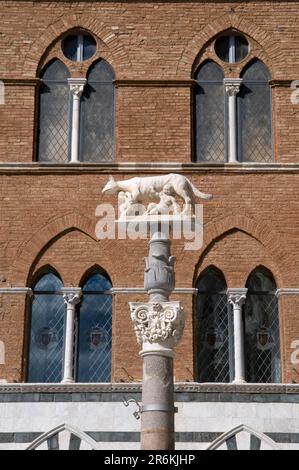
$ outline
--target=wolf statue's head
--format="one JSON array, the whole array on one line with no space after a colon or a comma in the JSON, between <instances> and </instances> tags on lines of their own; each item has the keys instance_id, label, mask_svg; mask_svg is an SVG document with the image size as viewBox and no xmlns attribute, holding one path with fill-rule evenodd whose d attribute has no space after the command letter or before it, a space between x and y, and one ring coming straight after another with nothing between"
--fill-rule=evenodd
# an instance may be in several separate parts
<instances>
[{"instance_id":1,"label":"wolf statue's head","mask_svg":"<svg viewBox=\"0 0 299 470\"><path fill-rule=\"evenodd\" d=\"M109 176L109 179L107 183L103 189L102 192L103 193L110 195L116 194L119 190L117 183L112 176Z\"/></svg>"}]
</instances>

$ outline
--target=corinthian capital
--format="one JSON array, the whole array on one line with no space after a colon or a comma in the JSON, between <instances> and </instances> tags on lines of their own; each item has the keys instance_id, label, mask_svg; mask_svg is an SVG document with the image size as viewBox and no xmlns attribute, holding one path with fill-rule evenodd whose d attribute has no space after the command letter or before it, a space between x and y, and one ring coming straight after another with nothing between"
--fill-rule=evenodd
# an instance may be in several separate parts
<instances>
[{"instance_id":1,"label":"corinthian capital","mask_svg":"<svg viewBox=\"0 0 299 470\"><path fill-rule=\"evenodd\" d=\"M80 98L84 90L85 85L87 81L86 79L76 78L67 79L70 86L70 90L74 97Z\"/></svg>"},{"instance_id":2,"label":"corinthian capital","mask_svg":"<svg viewBox=\"0 0 299 470\"><path fill-rule=\"evenodd\" d=\"M130 303L131 315L138 343L141 345L148 343L152 344L157 343L165 343L166 346L172 348L179 342L182 336L184 327L184 313L180 303L178 302L162 302L160 303Z\"/></svg>"},{"instance_id":3,"label":"corinthian capital","mask_svg":"<svg viewBox=\"0 0 299 470\"><path fill-rule=\"evenodd\" d=\"M242 79L231 79L227 78L229 79L224 79L224 84L226 92L228 95L229 96L235 96L239 93L241 85L243 81Z\"/></svg>"},{"instance_id":4,"label":"corinthian capital","mask_svg":"<svg viewBox=\"0 0 299 470\"><path fill-rule=\"evenodd\" d=\"M82 293L81 288L63 288L62 290L64 302L66 306L72 306L74 307L80 302Z\"/></svg>"},{"instance_id":5,"label":"corinthian capital","mask_svg":"<svg viewBox=\"0 0 299 470\"><path fill-rule=\"evenodd\" d=\"M244 304L245 303L248 289L244 288L234 288L236 289L230 288L232 289L227 289L228 302L232 305L234 309L237 308L241 308Z\"/></svg>"}]
</instances>

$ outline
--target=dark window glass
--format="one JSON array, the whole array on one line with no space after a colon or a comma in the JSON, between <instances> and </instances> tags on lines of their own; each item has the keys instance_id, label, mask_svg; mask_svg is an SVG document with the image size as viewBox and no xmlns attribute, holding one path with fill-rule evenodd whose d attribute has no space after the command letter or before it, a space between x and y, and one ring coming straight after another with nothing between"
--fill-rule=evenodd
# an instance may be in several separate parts
<instances>
[{"instance_id":1,"label":"dark window glass","mask_svg":"<svg viewBox=\"0 0 299 470\"><path fill-rule=\"evenodd\" d=\"M257 60L249 65L242 74L243 82L240 92L237 97L238 103L238 117L239 125L238 134L240 159L245 162L269 162L273 160L272 141L272 132L271 89L269 83L271 77L267 68L261 61Z\"/></svg>"},{"instance_id":2,"label":"dark window glass","mask_svg":"<svg viewBox=\"0 0 299 470\"><path fill-rule=\"evenodd\" d=\"M112 288L111 283L106 277L99 273L94 273L83 286L83 299L80 307L78 345L77 376L77 381L86 383L95 382L111 382L112 336L112 296L104 293Z\"/></svg>"},{"instance_id":3,"label":"dark window glass","mask_svg":"<svg viewBox=\"0 0 299 470\"><path fill-rule=\"evenodd\" d=\"M225 36L217 39L215 43L215 51L218 57L225 62L229 62L229 36Z\"/></svg>"},{"instance_id":4,"label":"dark window glass","mask_svg":"<svg viewBox=\"0 0 299 470\"><path fill-rule=\"evenodd\" d=\"M230 381L233 372L232 368L233 348L233 333L232 318L228 313L226 289L226 283L221 273L218 272L211 267L202 275L197 284L198 291L196 316L196 334L197 356L197 375L199 382L214 382L225 383Z\"/></svg>"},{"instance_id":5,"label":"dark window glass","mask_svg":"<svg viewBox=\"0 0 299 470\"><path fill-rule=\"evenodd\" d=\"M38 161L49 162L66 163L68 159L69 123L70 95L69 87L67 81L69 77L69 72L66 66L60 60L55 60L49 63L41 74L42 84L39 90L38 137L37 135L38 145Z\"/></svg>"},{"instance_id":6,"label":"dark window glass","mask_svg":"<svg viewBox=\"0 0 299 470\"><path fill-rule=\"evenodd\" d=\"M226 123L225 98L223 82L224 76L222 69L213 62L206 62L198 71L195 77L198 84L195 90L195 94L194 98L195 102L195 137L196 161L219 162L224 162L226 158Z\"/></svg>"},{"instance_id":7,"label":"dark window glass","mask_svg":"<svg viewBox=\"0 0 299 470\"><path fill-rule=\"evenodd\" d=\"M62 378L64 339L64 318L65 318L63 297L59 292L63 286L61 280L53 273L49 272L39 279L33 290L34 294L32 301L30 340L28 370L28 381L34 383L41 383L60 382Z\"/></svg>"},{"instance_id":8,"label":"dark window glass","mask_svg":"<svg viewBox=\"0 0 299 470\"><path fill-rule=\"evenodd\" d=\"M79 48L78 41L78 36L76 35L70 35L63 41L62 45L62 49L64 54L69 60L73 61L77 61L78 59L78 46Z\"/></svg>"},{"instance_id":9,"label":"dark window glass","mask_svg":"<svg viewBox=\"0 0 299 470\"><path fill-rule=\"evenodd\" d=\"M247 297L245 305L245 329L246 371L247 375L246 380L251 383L279 383L281 379L280 348L279 321L278 300L275 294L276 290L276 285L271 273L263 269L259 269L250 276L246 285L248 289Z\"/></svg>"},{"instance_id":10,"label":"dark window glass","mask_svg":"<svg viewBox=\"0 0 299 470\"><path fill-rule=\"evenodd\" d=\"M94 38L90 35L84 34L79 34L77 35L70 35L65 38L62 43L62 50L64 54L69 60L78 62L89 59L95 54L96 50L96 42Z\"/></svg>"},{"instance_id":11,"label":"dark window glass","mask_svg":"<svg viewBox=\"0 0 299 470\"><path fill-rule=\"evenodd\" d=\"M83 60L87 60L91 58L95 54L96 50L96 42L94 38L92 36L88 35L84 35L83 38Z\"/></svg>"},{"instance_id":12,"label":"dark window glass","mask_svg":"<svg viewBox=\"0 0 299 470\"><path fill-rule=\"evenodd\" d=\"M244 36L236 35L226 35L218 38L215 42L215 51L218 57L223 61L229 63L234 63L239 62L245 58L248 54L249 50L249 45L247 40Z\"/></svg>"},{"instance_id":13,"label":"dark window glass","mask_svg":"<svg viewBox=\"0 0 299 470\"><path fill-rule=\"evenodd\" d=\"M248 54L249 47L247 39L243 36L235 36L235 56L236 62L240 62L241 60L245 59Z\"/></svg>"},{"instance_id":14,"label":"dark window glass","mask_svg":"<svg viewBox=\"0 0 299 470\"><path fill-rule=\"evenodd\" d=\"M81 128L80 151L80 157L81 161L90 162L110 162L114 160L114 129L115 123L114 100L114 84L113 86L114 75L113 71L106 61L100 60L93 65L88 75L86 84L82 98L81 107Z\"/></svg>"}]
</instances>

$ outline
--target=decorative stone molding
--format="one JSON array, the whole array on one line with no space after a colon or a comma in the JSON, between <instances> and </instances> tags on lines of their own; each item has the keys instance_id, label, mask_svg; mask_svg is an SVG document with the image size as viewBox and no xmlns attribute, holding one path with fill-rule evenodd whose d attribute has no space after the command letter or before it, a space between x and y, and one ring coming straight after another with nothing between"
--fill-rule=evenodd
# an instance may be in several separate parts
<instances>
[{"instance_id":1,"label":"decorative stone molding","mask_svg":"<svg viewBox=\"0 0 299 470\"><path fill-rule=\"evenodd\" d=\"M82 292L81 293L81 288L71 288L71 290L68 288L63 288L61 289L63 296L65 305L68 307L69 306L75 307L80 301Z\"/></svg>"},{"instance_id":2,"label":"decorative stone molding","mask_svg":"<svg viewBox=\"0 0 299 470\"><path fill-rule=\"evenodd\" d=\"M118 163L92 163L80 162L80 164L72 165L72 162L67 163L35 162L2 162L0 165L0 174L38 174L49 173L49 171L54 174L100 174L113 172L115 174L132 174L132 171L141 172L147 174L154 174L174 172L179 172L183 174L203 174L203 172L210 173L223 173L230 174L235 173L242 174L246 173L253 174L257 173L265 174L286 173L297 174L299 171L299 163L268 163L236 162L235 164L229 163L208 163L204 162L184 163L186 164L161 162L155 163L151 162L135 163L128 162Z\"/></svg>"},{"instance_id":3,"label":"decorative stone molding","mask_svg":"<svg viewBox=\"0 0 299 470\"><path fill-rule=\"evenodd\" d=\"M253 444L252 435L258 440L259 446L263 443L269 450L281 450L277 443L275 442L265 434L257 431L243 424L242 424L225 433L220 436L208 446L206 450L217 450L221 448L224 450L222 447L225 443L227 445L229 440L238 436L238 434L243 434L241 433L249 434L250 438L248 441L248 450L258 450L252 448ZM236 448L237 446L237 439L236 441ZM238 451L238 448L234 449ZM226 449L229 450L229 447Z\"/></svg>"},{"instance_id":4,"label":"decorative stone molding","mask_svg":"<svg viewBox=\"0 0 299 470\"><path fill-rule=\"evenodd\" d=\"M79 98L81 97L84 90L85 84L86 86L87 81L86 79L76 78L69 78L68 81L69 87L70 85L70 90L73 96L77 98Z\"/></svg>"},{"instance_id":5,"label":"decorative stone molding","mask_svg":"<svg viewBox=\"0 0 299 470\"><path fill-rule=\"evenodd\" d=\"M124 79L122 80L115 80L113 84L117 87L156 87L160 88L169 87L184 87L191 88L197 86L197 81L192 79L186 80L175 79L173 80L150 80L128 79Z\"/></svg>"},{"instance_id":6,"label":"decorative stone molding","mask_svg":"<svg viewBox=\"0 0 299 470\"><path fill-rule=\"evenodd\" d=\"M54 450L73 450L71 446L71 440L72 436L76 436L79 441L79 448L82 442L85 444L85 451L87 446L88 450L99 450L99 444L95 441L87 434L83 432L79 429L73 426L66 424L62 424L43 434L38 437L28 446L26 450L43 450L42 445L47 443L51 437L56 436L57 440L57 448ZM59 439L61 433L65 433L68 434L68 439Z\"/></svg>"},{"instance_id":7,"label":"decorative stone molding","mask_svg":"<svg viewBox=\"0 0 299 470\"><path fill-rule=\"evenodd\" d=\"M230 288L228 289L227 290L228 302L232 305L234 309L237 308L241 308L244 304L246 300L246 297L248 289L244 288L238 288L232 289L234 288Z\"/></svg>"},{"instance_id":8,"label":"decorative stone molding","mask_svg":"<svg viewBox=\"0 0 299 470\"><path fill-rule=\"evenodd\" d=\"M225 89L228 96L235 96L239 93L241 85L243 81L243 79L238 79L226 78L228 79L224 79L223 84L224 82Z\"/></svg>"},{"instance_id":9,"label":"decorative stone molding","mask_svg":"<svg viewBox=\"0 0 299 470\"><path fill-rule=\"evenodd\" d=\"M279 299L280 296L287 295L299 295L299 288L280 288L282 289L277 289L276 294L276 295Z\"/></svg>"},{"instance_id":10,"label":"decorative stone molding","mask_svg":"<svg viewBox=\"0 0 299 470\"><path fill-rule=\"evenodd\" d=\"M15 393L23 394L32 393L62 393L60 394L70 393L140 393L142 388L141 383L108 383L80 384L76 383L72 384L41 384L19 383L21 384L0 383L0 394ZM202 384L194 382L179 382L175 384L175 392L180 393L188 392L191 393L206 393L219 394L224 393L259 394L269 394L280 395L299 394L299 384L217 384ZM122 401L122 396L119 400Z\"/></svg>"},{"instance_id":11,"label":"decorative stone molding","mask_svg":"<svg viewBox=\"0 0 299 470\"><path fill-rule=\"evenodd\" d=\"M31 288L23 287L6 287L4 288L0 288L0 296L1 294L20 295L28 295L32 296L33 294L33 292Z\"/></svg>"},{"instance_id":12,"label":"decorative stone molding","mask_svg":"<svg viewBox=\"0 0 299 470\"><path fill-rule=\"evenodd\" d=\"M184 328L184 314L180 302L146 303L148 304L130 302L131 318L133 322L137 340L140 345L147 343L153 344L158 343L165 343L165 346L172 349L180 340L182 336Z\"/></svg>"}]
</instances>

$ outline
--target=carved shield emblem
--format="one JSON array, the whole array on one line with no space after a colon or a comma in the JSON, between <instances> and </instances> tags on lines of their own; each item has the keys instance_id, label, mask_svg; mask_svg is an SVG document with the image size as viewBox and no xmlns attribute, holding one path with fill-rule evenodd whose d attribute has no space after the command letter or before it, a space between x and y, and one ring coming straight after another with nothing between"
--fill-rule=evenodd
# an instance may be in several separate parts
<instances>
[{"instance_id":1,"label":"carved shield emblem","mask_svg":"<svg viewBox=\"0 0 299 470\"><path fill-rule=\"evenodd\" d=\"M206 337L206 341L208 345L208 346L213 347L215 346L217 338L217 333L215 329L214 328L210 328L207 332Z\"/></svg>"},{"instance_id":2,"label":"carved shield emblem","mask_svg":"<svg viewBox=\"0 0 299 470\"><path fill-rule=\"evenodd\" d=\"M58 340L58 336L56 332L47 327L40 329L37 333L35 338L36 342L36 343L40 349L49 349L53 347L57 344Z\"/></svg>"},{"instance_id":3,"label":"carved shield emblem","mask_svg":"<svg viewBox=\"0 0 299 470\"><path fill-rule=\"evenodd\" d=\"M268 350L272 348L273 344L273 340L267 328L264 327L263 326L257 334L257 348L260 350Z\"/></svg>"},{"instance_id":4,"label":"carved shield emblem","mask_svg":"<svg viewBox=\"0 0 299 470\"><path fill-rule=\"evenodd\" d=\"M222 340L222 336L218 329L214 327L210 327L207 331L205 337L205 343L207 348L210 349L219 349L221 346L223 342Z\"/></svg>"},{"instance_id":5,"label":"carved shield emblem","mask_svg":"<svg viewBox=\"0 0 299 470\"><path fill-rule=\"evenodd\" d=\"M95 327L90 330L89 337L89 342L91 349L99 349L103 347L106 343L107 342L106 333L102 328L98 327Z\"/></svg>"}]
</instances>

